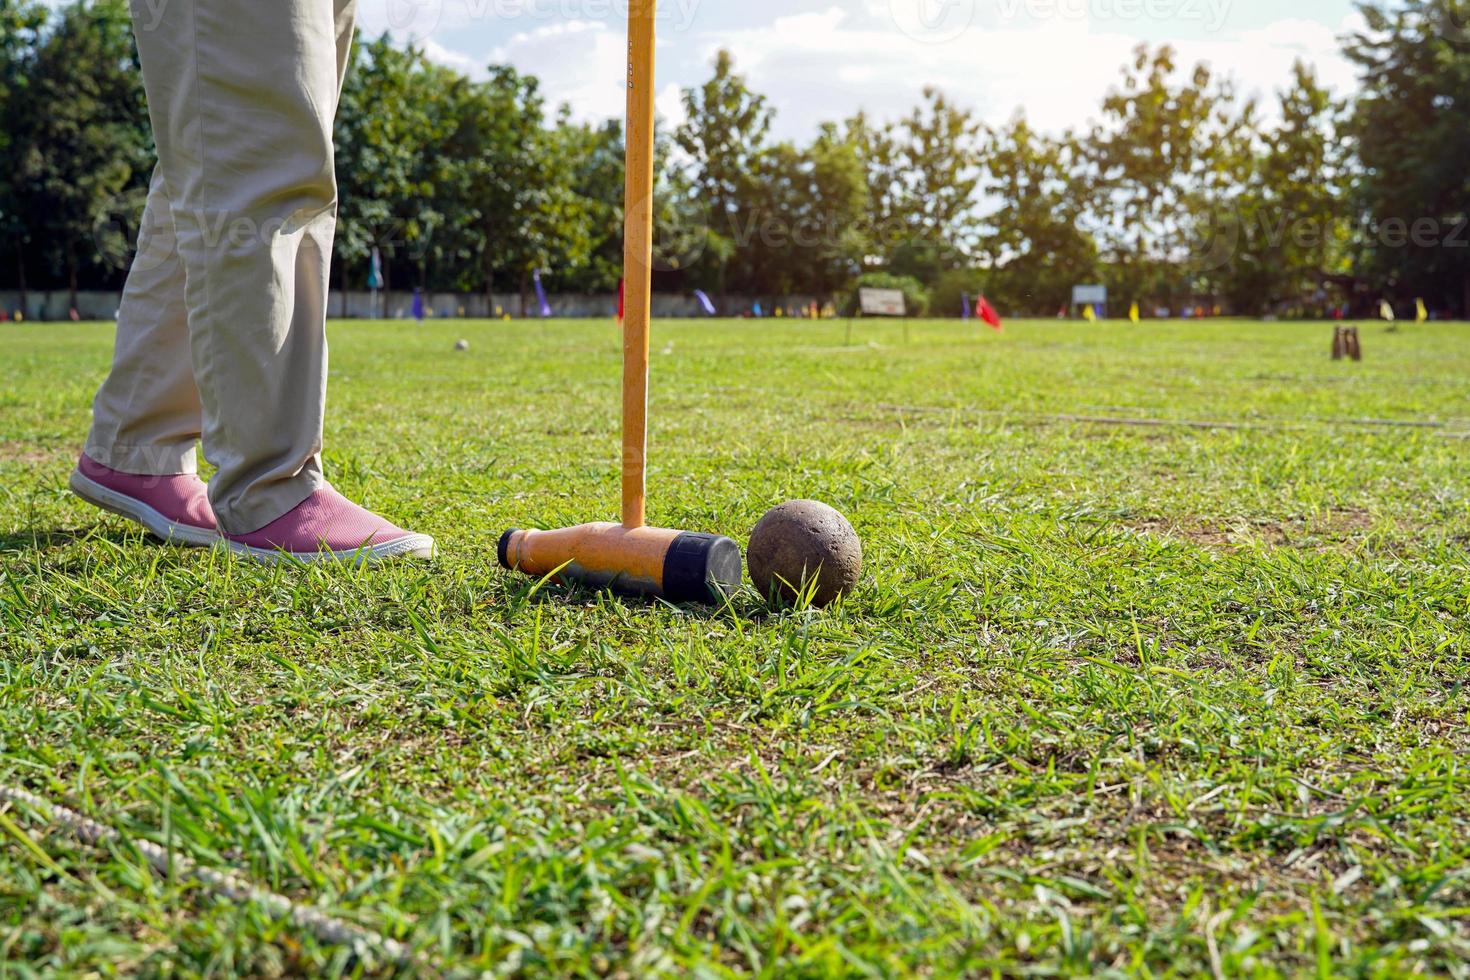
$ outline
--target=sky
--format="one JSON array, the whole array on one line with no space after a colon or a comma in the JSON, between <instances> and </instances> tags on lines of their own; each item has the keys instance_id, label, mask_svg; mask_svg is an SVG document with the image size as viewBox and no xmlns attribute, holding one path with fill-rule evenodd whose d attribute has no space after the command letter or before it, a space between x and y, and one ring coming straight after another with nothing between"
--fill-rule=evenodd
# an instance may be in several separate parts
<instances>
[{"instance_id":1,"label":"sky","mask_svg":"<svg viewBox=\"0 0 1470 980\"><path fill-rule=\"evenodd\" d=\"M877 119L895 119L916 105L925 86L936 86L992 124L1004 123L1021 109L1034 126L1053 131L1086 125L1139 42L1172 43L1188 65L1200 60L1235 78L1244 92L1268 98L1287 82L1294 59L1315 63L1323 80L1344 95L1355 87L1353 72L1338 51L1338 38L1360 22L1351 0L789 0L659 0L659 110L670 123L682 119L679 90L705 81L720 47L732 50L739 72L777 109L774 136L800 141L811 138L820 122L845 119L861 108ZM539 78L550 104L567 103L577 119L595 120L622 115L626 0L359 0L359 23L366 32L419 42L440 63L477 75L490 63L508 63Z\"/></svg>"}]
</instances>

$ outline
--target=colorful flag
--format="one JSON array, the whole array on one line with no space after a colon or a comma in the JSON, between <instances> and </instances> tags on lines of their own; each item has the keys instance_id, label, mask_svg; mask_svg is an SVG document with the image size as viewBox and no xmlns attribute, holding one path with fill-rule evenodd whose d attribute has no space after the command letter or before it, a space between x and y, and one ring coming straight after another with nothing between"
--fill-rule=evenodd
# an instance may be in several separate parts
<instances>
[{"instance_id":1,"label":"colorful flag","mask_svg":"<svg viewBox=\"0 0 1470 980\"><path fill-rule=\"evenodd\" d=\"M1141 322L1141 311L1138 302L1133 302L1130 308L1129 318L1132 323L1137 324Z\"/></svg>"},{"instance_id":2,"label":"colorful flag","mask_svg":"<svg viewBox=\"0 0 1470 980\"><path fill-rule=\"evenodd\" d=\"M540 308L540 315L544 318L548 318L553 314L547 298L542 281L540 269L533 271L533 282L535 291Z\"/></svg>"},{"instance_id":3,"label":"colorful flag","mask_svg":"<svg viewBox=\"0 0 1470 980\"><path fill-rule=\"evenodd\" d=\"M694 293L702 308L707 315L712 316L716 315L716 309L710 298L704 291L696 289Z\"/></svg>"},{"instance_id":4,"label":"colorful flag","mask_svg":"<svg viewBox=\"0 0 1470 980\"><path fill-rule=\"evenodd\" d=\"M1092 304L1086 304L1083 309L1083 317L1086 322L1091 323L1095 323L1097 320L1096 312Z\"/></svg>"},{"instance_id":5,"label":"colorful flag","mask_svg":"<svg viewBox=\"0 0 1470 980\"><path fill-rule=\"evenodd\" d=\"M625 280L620 279L617 298L617 321L621 324L624 319L625 313Z\"/></svg>"},{"instance_id":6,"label":"colorful flag","mask_svg":"<svg viewBox=\"0 0 1470 980\"><path fill-rule=\"evenodd\" d=\"M997 311L982 294L978 298L975 310L977 316L997 331L1003 330L1002 321Z\"/></svg>"},{"instance_id":7,"label":"colorful flag","mask_svg":"<svg viewBox=\"0 0 1470 980\"><path fill-rule=\"evenodd\" d=\"M1384 320L1392 322L1396 320L1395 313L1392 306L1387 300L1382 300L1380 306L1380 317Z\"/></svg>"},{"instance_id":8,"label":"colorful flag","mask_svg":"<svg viewBox=\"0 0 1470 980\"><path fill-rule=\"evenodd\" d=\"M972 310L968 293L961 292L961 316L962 320L967 320L971 318Z\"/></svg>"},{"instance_id":9,"label":"colorful flag","mask_svg":"<svg viewBox=\"0 0 1470 980\"><path fill-rule=\"evenodd\" d=\"M1430 315L1426 305L1422 298L1416 300L1416 322L1423 323L1430 319Z\"/></svg>"}]
</instances>

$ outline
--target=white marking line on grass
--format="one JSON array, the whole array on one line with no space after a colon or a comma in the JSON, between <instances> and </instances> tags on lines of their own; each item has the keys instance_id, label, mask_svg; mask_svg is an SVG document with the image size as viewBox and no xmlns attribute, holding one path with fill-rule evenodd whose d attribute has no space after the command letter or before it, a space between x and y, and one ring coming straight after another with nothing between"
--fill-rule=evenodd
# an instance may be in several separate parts
<instances>
[{"instance_id":1,"label":"white marking line on grass","mask_svg":"<svg viewBox=\"0 0 1470 980\"><path fill-rule=\"evenodd\" d=\"M1201 420L1174 418L1087 415L1063 413L1031 413L1000 410L975 410L883 404L874 406L881 410L902 414L952 414L956 412L993 417L1009 420L1147 427L1178 427L1209 430L1272 431L1304 430L1322 426L1337 425L1359 427L1412 428L1428 430L1439 436L1456 439L1470 438L1470 431L1451 430L1452 422L1432 420L1404 420L1365 418L1340 418L1305 416L1294 419L1278 418L1262 418L1251 420Z\"/></svg>"},{"instance_id":2,"label":"white marking line on grass","mask_svg":"<svg viewBox=\"0 0 1470 980\"><path fill-rule=\"evenodd\" d=\"M309 931L321 941L347 947L368 959L385 959L401 965L416 965L417 961L411 948L394 940L296 903L289 898L257 888L234 872L223 872L201 866L186 856L172 852L149 841L126 837L118 831L21 789L0 784L0 800L27 807L60 825L85 845L99 847L106 843L121 843L132 847L142 854L156 873L166 878L177 873L196 879L214 893L231 901L258 905L277 918L288 919L299 928Z\"/></svg>"},{"instance_id":3,"label":"white marking line on grass","mask_svg":"<svg viewBox=\"0 0 1470 980\"><path fill-rule=\"evenodd\" d=\"M790 353L797 354L828 354L851 353L862 353L887 350L885 346L869 342L869 344L827 347L811 346L791 349Z\"/></svg>"}]
</instances>

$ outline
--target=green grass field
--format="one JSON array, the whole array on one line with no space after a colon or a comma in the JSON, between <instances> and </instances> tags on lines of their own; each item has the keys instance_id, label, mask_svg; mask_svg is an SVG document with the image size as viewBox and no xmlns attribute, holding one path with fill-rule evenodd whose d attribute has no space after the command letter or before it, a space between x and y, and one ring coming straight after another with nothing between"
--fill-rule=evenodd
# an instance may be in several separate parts
<instances>
[{"instance_id":1,"label":"green grass field","mask_svg":"<svg viewBox=\"0 0 1470 980\"><path fill-rule=\"evenodd\" d=\"M7 324L0 333L0 783L17 784L418 948L423 973L460 969L533 975L1292 974L1470 974L1470 326L1365 327L1363 364L1329 360L1330 324L1012 324L1003 336L954 323L858 323L849 348L844 323L660 322L655 325L650 519L744 538L766 508L788 497L820 497L848 514L866 544L865 582L839 608L769 611L750 590L713 612L542 588L497 570L494 544L504 527L562 525L615 516L619 347L611 322L333 324L327 475L345 492L441 542L432 566L261 568L214 553L171 550L71 498L64 485L111 351L107 325ZM266 974L377 970L250 907L214 899L190 881L155 878L132 849L87 850L22 810L0 810L0 974Z\"/></svg>"}]
</instances>

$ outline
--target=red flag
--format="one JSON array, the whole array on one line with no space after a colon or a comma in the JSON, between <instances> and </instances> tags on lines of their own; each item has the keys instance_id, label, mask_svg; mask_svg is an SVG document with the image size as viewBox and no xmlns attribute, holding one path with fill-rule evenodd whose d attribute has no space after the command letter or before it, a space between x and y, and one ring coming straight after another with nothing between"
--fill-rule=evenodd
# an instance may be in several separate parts
<instances>
[{"instance_id":1,"label":"red flag","mask_svg":"<svg viewBox=\"0 0 1470 980\"><path fill-rule=\"evenodd\" d=\"M1003 329L1002 321L997 311L982 294L978 299L976 306L976 316L998 331Z\"/></svg>"},{"instance_id":2,"label":"red flag","mask_svg":"<svg viewBox=\"0 0 1470 980\"><path fill-rule=\"evenodd\" d=\"M620 322L624 319L625 311L625 280L620 279L618 290L617 311L617 317Z\"/></svg>"}]
</instances>

